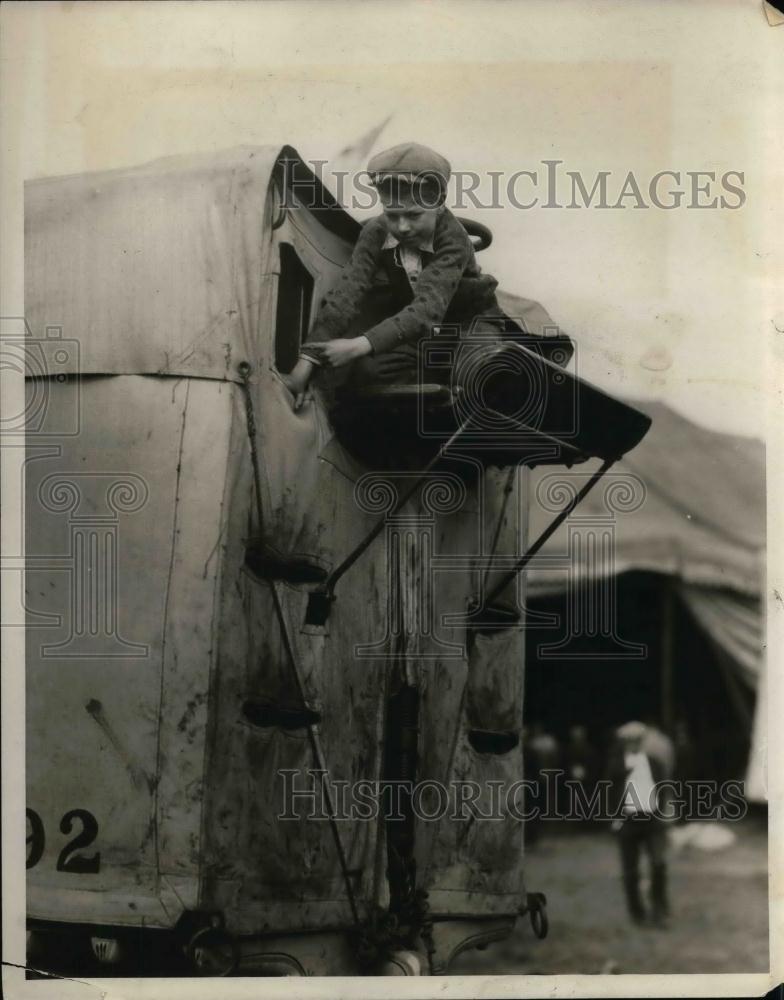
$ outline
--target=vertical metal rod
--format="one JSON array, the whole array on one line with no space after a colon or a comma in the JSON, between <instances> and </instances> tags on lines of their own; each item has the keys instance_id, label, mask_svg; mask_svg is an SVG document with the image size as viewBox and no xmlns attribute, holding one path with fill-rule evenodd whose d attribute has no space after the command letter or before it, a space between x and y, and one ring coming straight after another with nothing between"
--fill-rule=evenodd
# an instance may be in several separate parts
<instances>
[{"instance_id":1,"label":"vertical metal rod","mask_svg":"<svg viewBox=\"0 0 784 1000\"><path fill-rule=\"evenodd\" d=\"M660 670L661 694L661 717L663 730L671 736L673 732L674 722L673 697L674 659L674 599L672 581L669 576L665 576L663 581L662 602L662 619L661 623L662 645Z\"/></svg>"}]
</instances>

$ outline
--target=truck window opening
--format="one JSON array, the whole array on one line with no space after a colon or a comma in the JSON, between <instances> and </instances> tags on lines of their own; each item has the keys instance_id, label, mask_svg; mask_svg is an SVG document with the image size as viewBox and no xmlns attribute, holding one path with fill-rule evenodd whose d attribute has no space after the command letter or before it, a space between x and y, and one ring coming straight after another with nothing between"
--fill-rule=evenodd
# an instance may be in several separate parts
<instances>
[{"instance_id":1,"label":"truck window opening","mask_svg":"<svg viewBox=\"0 0 784 1000\"><path fill-rule=\"evenodd\" d=\"M279 372L289 373L296 363L301 345L306 338L309 327L314 286L314 279L290 244L282 243L280 247L280 273L279 277L275 335L275 364Z\"/></svg>"}]
</instances>

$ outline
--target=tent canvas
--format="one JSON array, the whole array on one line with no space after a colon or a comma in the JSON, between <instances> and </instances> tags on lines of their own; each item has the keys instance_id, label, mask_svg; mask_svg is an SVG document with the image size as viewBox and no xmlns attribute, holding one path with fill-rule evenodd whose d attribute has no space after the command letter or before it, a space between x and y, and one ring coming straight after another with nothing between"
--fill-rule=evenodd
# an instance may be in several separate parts
<instances>
[{"instance_id":1,"label":"tent canvas","mask_svg":"<svg viewBox=\"0 0 784 1000\"><path fill-rule=\"evenodd\" d=\"M641 571L661 574L677 581L678 593L698 625L725 656L742 685L758 692L751 731L752 745L746 776L746 796L753 801L765 800L764 753L767 713L763 607L765 535L765 448L759 440L720 433L698 426L663 404L637 400L633 404L653 417L652 429L636 450L616 464L605 486L629 490L642 501L632 510L613 512L602 489L590 494L574 517L551 538L526 576L530 598L564 592L568 585L577 588L590 577ZM532 472L530 528L533 538L552 515L541 500L569 476L569 471L541 468ZM558 329L553 319L538 302L501 292L498 299L509 316L520 317L527 331L540 334ZM612 559L587 563L587 550L570 543L585 526L594 526L609 519L613 526ZM591 350L591 344L577 344L577 360Z\"/></svg>"}]
</instances>

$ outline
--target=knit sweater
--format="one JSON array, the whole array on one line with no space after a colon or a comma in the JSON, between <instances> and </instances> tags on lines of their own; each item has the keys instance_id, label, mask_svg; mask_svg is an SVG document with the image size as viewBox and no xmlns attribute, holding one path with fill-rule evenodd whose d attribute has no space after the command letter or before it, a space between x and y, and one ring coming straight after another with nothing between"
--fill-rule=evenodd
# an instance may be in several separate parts
<instances>
[{"instance_id":1,"label":"knit sweater","mask_svg":"<svg viewBox=\"0 0 784 1000\"><path fill-rule=\"evenodd\" d=\"M422 338L430 335L434 326L450 320L461 320L463 313L499 312L494 293L498 283L492 276L482 274L476 260L473 244L461 224L445 207L439 214L433 238L433 253L422 252L423 267L414 288L406 291L402 308L362 332L370 342L374 353L383 353L405 344L415 344ZM336 284L323 300L308 340L322 341L344 336L356 322L385 262L385 255L392 257L394 250L383 248L389 232L382 214L371 219L363 228L350 259Z\"/></svg>"}]
</instances>

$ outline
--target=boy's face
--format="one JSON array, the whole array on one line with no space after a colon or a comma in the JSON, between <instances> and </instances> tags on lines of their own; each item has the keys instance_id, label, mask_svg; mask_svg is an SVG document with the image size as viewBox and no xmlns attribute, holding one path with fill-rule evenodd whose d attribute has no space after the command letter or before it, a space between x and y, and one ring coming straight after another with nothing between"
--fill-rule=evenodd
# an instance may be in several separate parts
<instances>
[{"instance_id":1,"label":"boy's face","mask_svg":"<svg viewBox=\"0 0 784 1000\"><path fill-rule=\"evenodd\" d=\"M442 206L432 207L425 207L415 199L403 198L386 199L382 196L383 211L389 231L402 245L413 247L424 245L432 241L438 217L442 210Z\"/></svg>"}]
</instances>

